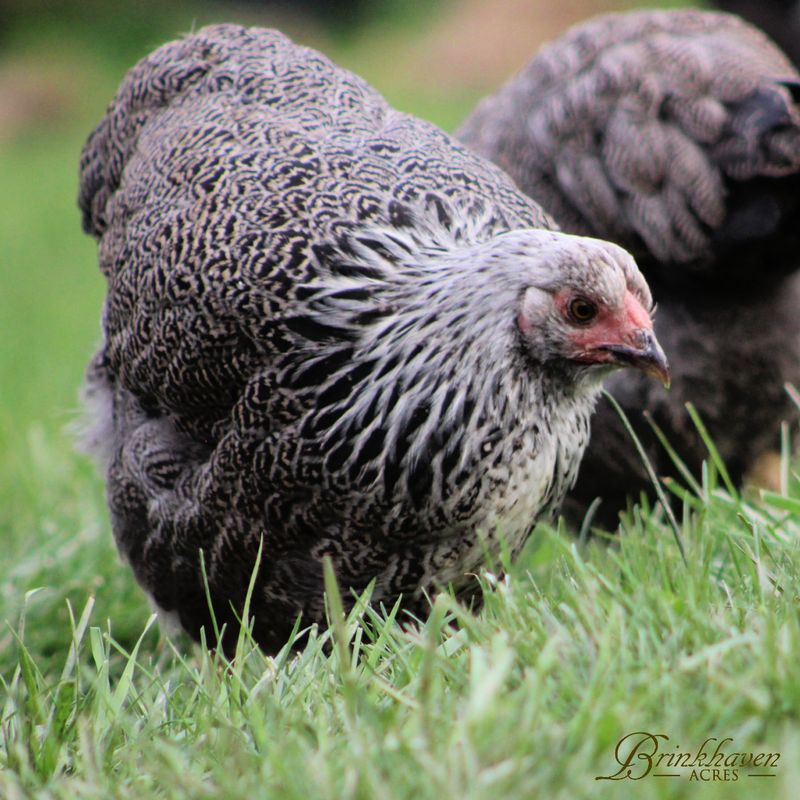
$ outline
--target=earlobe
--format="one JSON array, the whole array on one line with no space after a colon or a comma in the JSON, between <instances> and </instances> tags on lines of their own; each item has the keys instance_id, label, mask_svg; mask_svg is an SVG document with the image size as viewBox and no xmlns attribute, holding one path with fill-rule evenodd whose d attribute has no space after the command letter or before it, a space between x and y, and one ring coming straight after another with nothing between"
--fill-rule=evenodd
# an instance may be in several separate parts
<instances>
[{"instance_id":1,"label":"earlobe","mask_svg":"<svg viewBox=\"0 0 800 800\"><path fill-rule=\"evenodd\" d=\"M517 324L523 335L527 335L544 324L544 319L552 303L551 296L546 292L535 287L528 287L523 293L517 318Z\"/></svg>"},{"instance_id":2,"label":"earlobe","mask_svg":"<svg viewBox=\"0 0 800 800\"><path fill-rule=\"evenodd\" d=\"M528 335L532 331L533 327L530 322L526 317L522 310L517 316L517 325L520 330L524 335Z\"/></svg>"}]
</instances>

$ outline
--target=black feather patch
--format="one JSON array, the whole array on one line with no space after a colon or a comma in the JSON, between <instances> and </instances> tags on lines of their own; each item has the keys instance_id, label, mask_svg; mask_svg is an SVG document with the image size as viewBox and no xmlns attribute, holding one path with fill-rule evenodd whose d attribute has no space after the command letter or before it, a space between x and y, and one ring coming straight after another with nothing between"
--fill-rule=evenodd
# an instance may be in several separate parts
<instances>
[{"instance_id":1,"label":"black feather patch","mask_svg":"<svg viewBox=\"0 0 800 800\"><path fill-rule=\"evenodd\" d=\"M294 316L284 320L286 327L309 341L320 342L333 341L345 339L354 339L354 333L336 327L327 325L314 318L306 316Z\"/></svg>"}]
</instances>

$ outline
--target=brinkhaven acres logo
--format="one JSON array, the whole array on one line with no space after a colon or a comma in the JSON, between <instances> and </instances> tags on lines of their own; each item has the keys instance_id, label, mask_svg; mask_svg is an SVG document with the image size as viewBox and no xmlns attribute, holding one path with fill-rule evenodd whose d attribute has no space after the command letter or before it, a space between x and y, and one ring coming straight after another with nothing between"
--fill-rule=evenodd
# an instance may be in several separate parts
<instances>
[{"instance_id":1,"label":"brinkhaven acres logo","mask_svg":"<svg viewBox=\"0 0 800 800\"><path fill-rule=\"evenodd\" d=\"M742 779L775 777L780 754L763 752L744 752L736 749L731 738L708 737L695 751L683 751L680 745L670 745L668 735L638 731L626 735L617 743L614 754L619 769L612 774L596 776L595 780L640 780L647 777L670 779L686 779L699 782L720 781L734 782Z\"/></svg>"}]
</instances>

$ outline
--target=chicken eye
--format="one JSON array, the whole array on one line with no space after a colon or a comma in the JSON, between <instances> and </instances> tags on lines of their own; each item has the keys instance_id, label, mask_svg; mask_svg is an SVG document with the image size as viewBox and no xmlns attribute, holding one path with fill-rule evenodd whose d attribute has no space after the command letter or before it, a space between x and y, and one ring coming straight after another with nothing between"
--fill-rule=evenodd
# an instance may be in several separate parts
<instances>
[{"instance_id":1,"label":"chicken eye","mask_svg":"<svg viewBox=\"0 0 800 800\"><path fill-rule=\"evenodd\" d=\"M595 318L597 314L597 306L592 302L582 297L577 297L570 301L568 308L569 316L575 323L582 324L586 324Z\"/></svg>"}]
</instances>

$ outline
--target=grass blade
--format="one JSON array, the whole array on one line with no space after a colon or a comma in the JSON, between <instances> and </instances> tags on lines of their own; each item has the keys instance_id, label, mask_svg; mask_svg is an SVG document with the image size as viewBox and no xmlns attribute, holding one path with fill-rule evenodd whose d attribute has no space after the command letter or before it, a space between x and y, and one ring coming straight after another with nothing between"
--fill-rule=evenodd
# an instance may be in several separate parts
<instances>
[{"instance_id":1,"label":"grass blade","mask_svg":"<svg viewBox=\"0 0 800 800\"><path fill-rule=\"evenodd\" d=\"M616 411L633 442L641 459L650 480L663 507L669 521L679 551L683 562L687 563L685 550L679 525L675 516L668 498L640 441L623 410L612 395L604 389L603 393Z\"/></svg>"}]
</instances>

